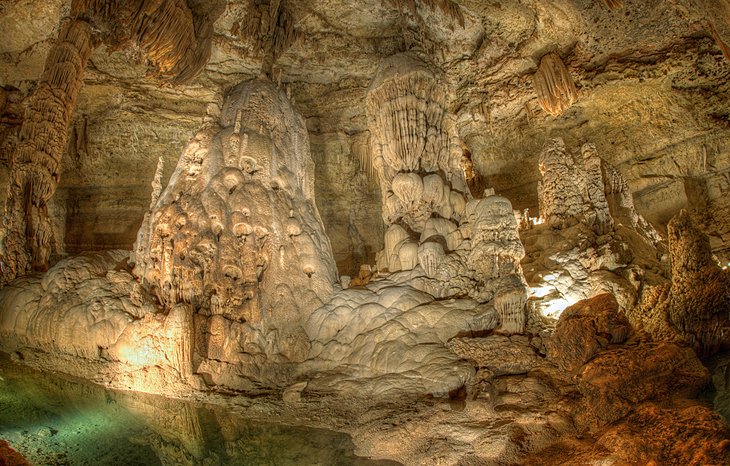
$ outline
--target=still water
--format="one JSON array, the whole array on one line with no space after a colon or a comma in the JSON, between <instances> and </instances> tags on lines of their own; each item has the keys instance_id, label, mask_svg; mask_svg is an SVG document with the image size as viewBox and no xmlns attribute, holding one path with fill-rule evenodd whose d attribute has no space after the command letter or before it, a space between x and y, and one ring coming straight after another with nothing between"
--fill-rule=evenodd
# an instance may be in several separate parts
<instances>
[{"instance_id":1,"label":"still water","mask_svg":"<svg viewBox=\"0 0 730 466\"><path fill-rule=\"evenodd\" d=\"M32 464L43 465L316 465L391 465L396 463L374 461L356 456L351 438L345 434L327 430L247 420L224 407L169 399L143 394L111 391L92 384L58 375L37 372L11 362L6 358L0 358L0 437L25 456Z\"/></svg>"}]
</instances>

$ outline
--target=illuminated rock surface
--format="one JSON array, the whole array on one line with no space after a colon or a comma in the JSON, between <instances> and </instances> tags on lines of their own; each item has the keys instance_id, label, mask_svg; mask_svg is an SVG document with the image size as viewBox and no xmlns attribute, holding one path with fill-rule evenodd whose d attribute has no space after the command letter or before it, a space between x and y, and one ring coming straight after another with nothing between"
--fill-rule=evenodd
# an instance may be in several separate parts
<instances>
[{"instance_id":1,"label":"illuminated rock surface","mask_svg":"<svg viewBox=\"0 0 730 466\"><path fill-rule=\"evenodd\" d=\"M261 445L269 461L360 464L353 454L411 464L729 464L730 434L722 416L730 416L729 324L730 160L730 3L723 1L506 0L498 2L463 0L266 1L252 0L101 1L21 0L0 4L0 183L6 208L0 243L0 350L16 361L44 371L59 371L127 392L123 394L20 375L3 359L1 381L26 400L50 384L107 404L114 414L146 430L114 437L124 449L113 458L92 442L61 448L61 425L7 434L32 462L64 463L58 449L83 463L207 464L253 462L245 445ZM264 427L271 420L350 434L353 443L318 453L319 441L339 443L342 437ZM2 403L0 426L16 423ZM137 391L183 398L154 400ZM53 405L78 406L75 395ZM293 457L280 441L305 451Z\"/></svg>"}]
</instances>

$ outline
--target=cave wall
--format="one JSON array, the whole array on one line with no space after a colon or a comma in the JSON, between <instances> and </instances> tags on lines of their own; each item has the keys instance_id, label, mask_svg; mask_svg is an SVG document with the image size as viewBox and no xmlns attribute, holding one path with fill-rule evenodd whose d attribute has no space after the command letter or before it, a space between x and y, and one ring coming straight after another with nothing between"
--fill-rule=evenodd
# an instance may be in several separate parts
<instances>
[{"instance_id":1,"label":"cave wall","mask_svg":"<svg viewBox=\"0 0 730 466\"><path fill-rule=\"evenodd\" d=\"M459 16L419 1L414 12L399 2L363 1L352 5L335 0L317 3L291 0L285 4L296 20L294 39L272 62L270 76L291 98L296 109L306 118L316 170L316 200L341 273L355 275L361 263L374 263L374 253L383 248L379 189L360 166L359 155L369 150L364 100L368 85L381 59L409 48L433 59L444 71L462 145L470 153L476 169L497 192L509 198L515 208L537 211L537 158L547 138L562 137L570 148L592 141L601 155L624 174L634 194L637 210L661 230L672 215L682 208L692 209L721 260L727 261L730 232L730 138L730 64L719 44L728 31L725 10L705 1L679 0L674 2L627 0L616 10L597 0L507 0L499 2L459 0ZM58 191L49 208L64 252L115 247L130 248L148 202L157 159L163 158L165 183L181 150L206 116L220 107L224 93L239 81L259 75L266 59L246 22L254 10L250 0L230 0L215 23L211 59L201 74L184 86L159 86L148 79L138 50L98 48L92 54L75 113ZM27 93L41 74L46 54L70 5L60 0L25 0L0 3L0 29L7 32L0 48L0 85ZM560 116L549 115L542 109L532 80L542 57L551 52L558 54L576 85L577 101ZM7 178L5 153L0 164L0 182Z\"/></svg>"}]
</instances>

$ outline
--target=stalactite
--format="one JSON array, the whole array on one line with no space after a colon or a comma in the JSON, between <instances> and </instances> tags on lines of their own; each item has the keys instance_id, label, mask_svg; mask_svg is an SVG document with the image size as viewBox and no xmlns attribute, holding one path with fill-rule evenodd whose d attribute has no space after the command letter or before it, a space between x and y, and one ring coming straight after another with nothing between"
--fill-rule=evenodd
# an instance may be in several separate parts
<instances>
[{"instance_id":1,"label":"stalactite","mask_svg":"<svg viewBox=\"0 0 730 466\"><path fill-rule=\"evenodd\" d=\"M67 130L82 81L86 63L91 52L91 27L86 21L74 20L62 27L57 42L49 53L41 80L28 101L24 119L20 129L18 145L11 159L11 185L5 212L4 225L6 232L1 253L3 274L1 283L6 283L31 269L45 269L50 253L51 228L46 206L58 183L61 157L66 144Z\"/></svg>"},{"instance_id":2,"label":"stalactite","mask_svg":"<svg viewBox=\"0 0 730 466\"><path fill-rule=\"evenodd\" d=\"M152 72L159 78L167 81L174 85L184 83L195 77L207 63L209 57L212 37L212 21L216 15L202 14L194 15L185 0L133 0L125 2L117 0L73 0L72 11L76 17L88 19L96 25L102 25L110 33L109 41L115 45L122 45L131 40L143 49L153 68Z\"/></svg>"},{"instance_id":3,"label":"stalactite","mask_svg":"<svg viewBox=\"0 0 730 466\"><path fill-rule=\"evenodd\" d=\"M609 9L617 9L623 7L623 0L604 0L605 4L607 5Z\"/></svg>"},{"instance_id":4,"label":"stalactite","mask_svg":"<svg viewBox=\"0 0 730 466\"><path fill-rule=\"evenodd\" d=\"M560 115L577 100L577 92L573 80L559 55L553 52L542 57L539 67L533 78L534 85L538 96L538 100L543 110L552 115Z\"/></svg>"},{"instance_id":5,"label":"stalactite","mask_svg":"<svg viewBox=\"0 0 730 466\"><path fill-rule=\"evenodd\" d=\"M456 146L442 83L427 65L408 54L399 54L383 62L375 79L368 92L366 101L371 138L371 163L380 178L384 204L384 221L389 225L402 221L414 232L422 233L426 220L434 215L456 220L457 215L448 193L455 191L463 197L468 190L460 164L460 155L453 150ZM426 193L421 178L433 173L442 177L442 192L437 196L430 192ZM428 202L432 198L442 200L437 204Z\"/></svg>"},{"instance_id":6,"label":"stalactite","mask_svg":"<svg viewBox=\"0 0 730 466\"><path fill-rule=\"evenodd\" d=\"M463 29L465 22L464 16L458 4L450 0L384 0L384 4L386 4L401 11L405 11L416 17L421 18L417 11L417 3L429 9L434 12L438 10L452 21L459 24Z\"/></svg>"},{"instance_id":7,"label":"stalactite","mask_svg":"<svg viewBox=\"0 0 730 466\"><path fill-rule=\"evenodd\" d=\"M239 28L239 35L253 42L255 53L261 54L264 60L263 67L266 73L271 74L274 63L285 51L301 39L302 35L295 29L295 20L293 14L282 0L250 0L249 12L243 24Z\"/></svg>"}]
</instances>

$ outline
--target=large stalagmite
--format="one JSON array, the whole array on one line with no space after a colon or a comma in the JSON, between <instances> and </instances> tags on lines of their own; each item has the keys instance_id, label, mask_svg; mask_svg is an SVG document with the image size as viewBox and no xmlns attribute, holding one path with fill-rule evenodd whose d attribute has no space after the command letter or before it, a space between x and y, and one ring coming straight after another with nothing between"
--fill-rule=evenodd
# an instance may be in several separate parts
<instances>
[{"instance_id":1,"label":"large stalagmite","mask_svg":"<svg viewBox=\"0 0 730 466\"><path fill-rule=\"evenodd\" d=\"M669 252L671 257L671 281L645 290L643 298L639 305L628 313L629 320L635 327L643 329L655 339L684 343L691 346L700 357L709 357L730 343L730 272L720 269L712 256L707 236L696 228L687 210L682 210L669 222L668 229Z\"/></svg>"},{"instance_id":2,"label":"large stalagmite","mask_svg":"<svg viewBox=\"0 0 730 466\"><path fill-rule=\"evenodd\" d=\"M89 378L95 370L100 378L112 377L116 386L156 392L179 387L200 387L202 382L239 389L251 388L256 383L275 385L290 381L292 365L309 357L310 344L303 328L306 318L332 294L337 277L331 249L314 202L313 165L303 118L294 111L285 95L269 81L254 79L235 87L226 99L219 120L204 127L186 147L167 187L160 193L160 169L153 182L153 203L140 229L131 264L139 284L129 272L126 252L84 256L60 262L42 279L28 277L0 290L0 332L4 349L26 347L57 352L54 362L73 355L86 362L73 367L75 374Z\"/></svg>"},{"instance_id":3,"label":"large stalagmite","mask_svg":"<svg viewBox=\"0 0 730 466\"><path fill-rule=\"evenodd\" d=\"M605 292L613 293L624 310L633 307L646 280L654 283L663 281L660 260L665 248L658 233L635 209L631 193L625 180L620 172L599 156L593 143L584 144L579 152L568 149L561 138L553 138L546 142L539 157L539 170L543 178L538 184L538 198L541 218L546 222L522 233L525 242L533 245L529 262L523 264L538 307L546 314L557 314L571 303ZM540 234L551 240L541 239Z\"/></svg>"},{"instance_id":4,"label":"large stalagmite","mask_svg":"<svg viewBox=\"0 0 730 466\"><path fill-rule=\"evenodd\" d=\"M295 361L304 357L308 349L298 323L330 296L337 278L331 249L314 202L314 169L303 119L293 109L283 93L268 81L255 79L236 86L226 99L218 125L202 129L185 150L169 183L145 219L135 246L135 274L167 309L184 302L196 309L197 337L202 358L210 358L201 371L225 372L220 365L240 363L242 358L264 358Z\"/></svg>"}]
</instances>

